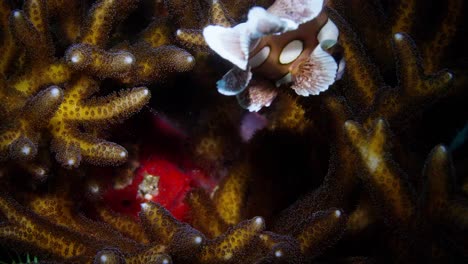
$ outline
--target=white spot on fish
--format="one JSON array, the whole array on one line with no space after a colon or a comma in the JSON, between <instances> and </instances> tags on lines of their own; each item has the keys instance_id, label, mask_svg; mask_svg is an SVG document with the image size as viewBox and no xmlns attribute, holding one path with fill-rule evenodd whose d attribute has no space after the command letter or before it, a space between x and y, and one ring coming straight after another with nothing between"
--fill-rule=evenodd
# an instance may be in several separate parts
<instances>
[{"instance_id":1,"label":"white spot on fish","mask_svg":"<svg viewBox=\"0 0 468 264\"><path fill-rule=\"evenodd\" d=\"M292 62L297 59L302 52L303 50L303 42L299 40L294 40L286 45L283 49L281 53L279 58L279 62L282 64L288 64Z\"/></svg>"},{"instance_id":2,"label":"white spot on fish","mask_svg":"<svg viewBox=\"0 0 468 264\"><path fill-rule=\"evenodd\" d=\"M265 46L256 54L249 60L249 63L252 68L255 68L259 66L263 63L265 62L269 55L271 50L269 46Z\"/></svg>"}]
</instances>

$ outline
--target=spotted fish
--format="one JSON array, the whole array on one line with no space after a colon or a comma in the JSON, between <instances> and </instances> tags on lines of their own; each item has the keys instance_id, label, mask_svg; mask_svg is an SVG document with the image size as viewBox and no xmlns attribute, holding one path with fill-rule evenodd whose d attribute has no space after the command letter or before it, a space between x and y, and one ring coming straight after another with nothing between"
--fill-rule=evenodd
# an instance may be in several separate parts
<instances>
[{"instance_id":1,"label":"spotted fish","mask_svg":"<svg viewBox=\"0 0 468 264\"><path fill-rule=\"evenodd\" d=\"M322 0L278 0L267 9L260 7L254 7L249 10L247 21L232 27L225 27L217 25L210 25L204 28L203 33L204 38L209 47L222 57L234 64L233 68L224 75L222 79L217 82L217 89L222 94L230 96L237 96L239 104L250 111L258 111L265 106L269 106L276 96L281 85L291 83L290 87L300 96L316 95L325 90L339 78L344 68L344 60L333 58L331 51L336 50L339 31L335 24L327 16L323 8L327 1Z\"/></svg>"}]
</instances>

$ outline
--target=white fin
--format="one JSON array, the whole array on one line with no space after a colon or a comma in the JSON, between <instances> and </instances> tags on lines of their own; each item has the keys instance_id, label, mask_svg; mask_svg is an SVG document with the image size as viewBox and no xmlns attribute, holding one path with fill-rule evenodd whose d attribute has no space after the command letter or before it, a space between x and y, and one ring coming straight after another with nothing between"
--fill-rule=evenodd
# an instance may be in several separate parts
<instances>
[{"instance_id":1,"label":"white fin","mask_svg":"<svg viewBox=\"0 0 468 264\"><path fill-rule=\"evenodd\" d=\"M237 95L237 99L239 103L239 105L246 109L247 109L251 112L258 112L262 107L266 107L270 106L272 102L276 97L278 92L276 88L273 83L267 80L260 80L255 79L251 83L243 92Z\"/></svg>"},{"instance_id":2,"label":"white fin","mask_svg":"<svg viewBox=\"0 0 468 264\"><path fill-rule=\"evenodd\" d=\"M324 25L318 34L317 38L323 50L326 50L330 48L336 44L339 36L339 31L336 25L329 18L327 22L325 25Z\"/></svg>"},{"instance_id":3,"label":"white fin","mask_svg":"<svg viewBox=\"0 0 468 264\"><path fill-rule=\"evenodd\" d=\"M302 24L312 20L319 15L322 10L324 4L324 0L276 0L268 9L267 11L272 14L279 17L293 21L298 24Z\"/></svg>"},{"instance_id":4,"label":"white fin","mask_svg":"<svg viewBox=\"0 0 468 264\"><path fill-rule=\"evenodd\" d=\"M249 83L252 77L251 69L249 68L245 71L237 67L235 67L229 71L224 75L222 79L217 82L217 86L218 92L224 95L229 96L237 95L238 94L245 90Z\"/></svg>"},{"instance_id":5,"label":"white fin","mask_svg":"<svg viewBox=\"0 0 468 264\"><path fill-rule=\"evenodd\" d=\"M248 19L246 23L249 34L251 39L257 39L266 35L282 33L293 30L297 29L298 25L292 21L288 19L284 19L272 14L268 12L262 7L254 7L250 9L248 15Z\"/></svg>"},{"instance_id":6,"label":"white fin","mask_svg":"<svg viewBox=\"0 0 468 264\"><path fill-rule=\"evenodd\" d=\"M220 56L225 59L229 61L241 69L246 70L248 62L248 55L242 47L241 43L241 39L246 38L241 35L247 34L244 31L242 26L237 26L233 28L229 28L213 25L211 25L204 28L203 33L204 38L209 47L213 50Z\"/></svg>"},{"instance_id":7,"label":"white fin","mask_svg":"<svg viewBox=\"0 0 468 264\"><path fill-rule=\"evenodd\" d=\"M334 83L338 67L333 57L322 49L320 45L318 45L311 54L309 58L304 61L299 62L295 69L292 70L293 80L294 84L290 87L299 95L303 96L316 95L328 89L330 85Z\"/></svg>"}]
</instances>

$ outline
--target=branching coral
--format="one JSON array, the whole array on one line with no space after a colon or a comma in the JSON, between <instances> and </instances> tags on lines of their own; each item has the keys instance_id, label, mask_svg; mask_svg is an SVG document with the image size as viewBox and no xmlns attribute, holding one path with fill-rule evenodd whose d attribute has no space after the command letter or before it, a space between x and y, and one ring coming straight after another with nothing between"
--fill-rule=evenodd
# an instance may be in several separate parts
<instances>
[{"instance_id":1,"label":"branching coral","mask_svg":"<svg viewBox=\"0 0 468 264\"><path fill-rule=\"evenodd\" d=\"M201 29L203 25L198 25L201 27L198 29L193 28L189 29L182 28L177 31L177 38L182 42L192 48L199 47L204 47L206 51L208 49L207 45L203 37ZM231 23L227 17L225 9L220 1L213 1L210 8L209 15L209 19L212 24L225 26L227 27L231 26ZM187 23L181 25L181 27L188 26L193 26L193 23Z\"/></svg>"},{"instance_id":2,"label":"branching coral","mask_svg":"<svg viewBox=\"0 0 468 264\"><path fill-rule=\"evenodd\" d=\"M353 91L351 97L358 113L361 112L368 114L369 108L373 108L371 118L383 117L392 121L403 112L412 109L421 104L421 102L433 100L448 88L453 76L447 69L432 76L426 76L421 65L421 60L411 39L407 34L401 33L395 33L393 43L395 54L399 60L398 73L399 87L391 89L388 85L384 84L382 76L376 70L375 66L363 52L362 45L356 37L351 28L333 11L329 15L334 18L343 33L342 33L344 53L347 63L350 68L347 76L349 80L357 89Z\"/></svg>"},{"instance_id":3,"label":"branching coral","mask_svg":"<svg viewBox=\"0 0 468 264\"><path fill-rule=\"evenodd\" d=\"M392 162L387 151L390 136L384 120L375 120L370 132L366 133L360 125L350 121L345 123L345 129L348 137L357 151L364 172L359 175L366 185L375 204L374 205L379 214L384 217L386 224L393 234L390 238L398 241L394 249L398 254L397 260L404 261L412 260L417 261L422 261L450 259L451 257L444 245L440 242L440 236L444 237L446 232L451 234L451 238L445 237L452 243L457 243L460 238L449 230L466 230L466 219L468 211L465 202L458 200L452 200L455 196L450 182L454 174L452 162L446 147L442 145L436 146L431 152L427 160L423 174L425 182L421 197L416 196L407 179L407 175L402 172L399 166ZM416 258L413 253L432 247L433 252L429 254L419 254ZM428 226L429 221L438 226L438 230L434 230L432 226ZM408 234L412 235L411 239L403 240ZM455 255L464 254L459 252L455 249ZM429 238L429 241L422 241Z\"/></svg>"},{"instance_id":4,"label":"branching coral","mask_svg":"<svg viewBox=\"0 0 468 264\"><path fill-rule=\"evenodd\" d=\"M336 263L398 262L403 263L457 263L466 259L468 250L466 241L467 219L466 180L466 159L439 143L449 139L435 132L450 128L447 115L466 123L459 109L464 103L466 80L461 74L467 54L461 39L460 18L467 7L461 0L431 1L435 7L427 7L427 1L336 0L331 2L326 14L337 24L347 66L342 80L337 82L325 93L314 98L299 98L285 91L278 94L277 103L258 113L267 123L248 140L243 140L238 131L244 112L232 102L214 94L213 89L222 72L214 58L196 53L201 62L189 77L174 81L174 87L161 96L175 96L158 110L176 116L191 137L187 141L191 156L218 183L214 189L192 188L186 197L190 212L187 224L173 217L166 208L153 202L144 203L138 218L110 211L101 198L103 176L79 170L90 182L56 169L59 180L26 192L8 181L9 191L0 195L0 210L3 222L0 232L0 241L7 245L22 245L27 252L36 250L44 260L85 263ZM16 118L13 127L26 126L18 144L5 150L16 149L16 157L26 159L23 151L41 152L39 136L51 135L53 144L70 159L79 150L83 158L92 162L98 158L90 158L86 148L72 147L97 137L77 137L77 133L100 135L92 129L94 125L117 121L140 108L140 104L124 104L124 112L117 103L130 94L143 96L146 90L140 88L105 101L90 98L104 78L132 87L150 83L174 70L187 70L193 63L193 58L175 47L159 46L171 42L170 31L179 40L196 50L195 44L203 44L196 30L209 23L229 25L231 17L239 21L253 1L191 1L184 5L182 1L166 1L168 17L147 27L135 44L122 43L110 49L109 35L77 34L68 25L82 25L110 29L120 18L107 25L97 21L82 23L78 17L60 15L61 1L53 1L49 13L64 22L56 29L66 36L65 58L57 59L46 54L57 54L44 46L41 65L35 72L62 69L67 81L47 81L52 75L36 75L28 83L42 83L39 88L22 84L23 90L1 89L1 97L9 98L0 115ZM6 34L2 49L16 56L5 56L4 87L11 87L31 71L27 38L21 39L22 45L16 46L19 29L28 27L20 26ZM116 110L111 113L94 112L94 121L88 123L92 108L103 103ZM112 1L101 1L92 8L87 20L100 10L111 10ZM112 11L119 15L130 11L131 1L124 1ZM180 56L174 63L165 62L176 50ZM36 37L36 43L47 43L51 37ZM64 136L70 143L64 146L55 142ZM23 16L34 23L25 6ZM437 111L442 111L443 121L433 116ZM152 149L157 156L164 142ZM147 147L150 139L143 137L141 145ZM8 15L2 13L3 25L8 23ZM14 72L17 67L27 69L20 74ZM31 89L36 91L25 96L20 93ZM173 106L174 97L183 102ZM12 58L18 58L18 62L10 65ZM75 88L84 92L73 95ZM29 122L34 117L44 121ZM453 103L454 109L443 109ZM158 66L163 60L167 68ZM104 61L110 68L102 68Z\"/></svg>"},{"instance_id":5,"label":"branching coral","mask_svg":"<svg viewBox=\"0 0 468 264\"><path fill-rule=\"evenodd\" d=\"M150 94L148 88L140 87L99 98L90 98L99 91L99 79L109 78L120 80L122 84L136 86L162 80L169 72L190 70L194 62L193 57L183 50L173 46L159 46L168 43L155 41L147 42L153 33L158 33L154 25L145 31L144 37L131 45L119 45L109 50L110 34L114 26L125 19L128 14L137 7L138 1L99 1L94 4L83 21L78 14L67 15L68 5L63 1L30 1L24 2L23 9L13 11L3 3L2 10L2 27L5 37L3 48L1 97L2 103L2 125L0 153L2 160L18 160L35 158L38 146L51 137L51 150L56 153L56 160L66 167L78 167L82 159L90 163L102 165L123 163L127 157L127 151L121 146L101 139L98 132L109 124L122 120L141 109L149 100ZM52 38L56 25L64 35L64 42L74 44L68 47L63 58L58 58ZM71 5L78 10L80 5L77 1L71 1ZM56 17L59 23L55 25L50 22L52 17ZM57 43L57 48L63 48L61 43Z\"/></svg>"},{"instance_id":6,"label":"branching coral","mask_svg":"<svg viewBox=\"0 0 468 264\"><path fill-rule=\"evenodd\" d=\"M103 207L98 208L103 221L109 221L109 225L93 221L75 213L75 208L67 190L72 186L69 182L61 183L55 192L38 195L31 195L25 198L32 211L26 211L24 207L9 198L1 198L1 211L7 221L0 231L0 236L7 241L21 241L22 245L40 252L47 252L64 261L81 263L90 262L105 253L107 248L113 248L113 252L124 259L128 263L142 263L146 257L160 263L168 263L170 256L178 263L236 263L258 259L265 261L287 257L297 258L297 262L305 257L315 256L325 248L333 244L344 230L345 218L340 210L332 209L314 214L299 227L293 237L279 235L269 232L264 232L265 226L264 218L258 217L242 221L243 217L238 213L242 210L243 202L237 198L245 191L245 170L239 169L222 184L212 200L199 191L193 193L190 199L192 205L197 209L194 213L201 230L209 230L206 234L213 238L206 238L204 234L172 217L166 209L154 203L144 203L140 214L141 224L125 216L113 214ZM212 203L214 207L224 205L226 200L234 201L229 208L220 207L214 210L219 215L218 219L205 216L208 221L202 221L201 210ZM252 242L261 244L262 251L252 250ZM217 228L211 225L216 220L224 224ZM290 256L291 250L299 254ZM228 223L234 227L227 228ZM124 237L128 234L132 239Z\"/></svg>"}]
</instances>

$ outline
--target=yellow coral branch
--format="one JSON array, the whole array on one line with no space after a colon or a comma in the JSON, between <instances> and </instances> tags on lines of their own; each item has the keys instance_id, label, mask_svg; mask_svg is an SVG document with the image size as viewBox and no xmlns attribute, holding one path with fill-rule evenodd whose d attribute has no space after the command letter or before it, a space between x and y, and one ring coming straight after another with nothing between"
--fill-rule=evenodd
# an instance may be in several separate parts
<instances>
[{"instance_id":1,"label":"yellow coral branch","mask_svg":"<svg viewBox=\"0 0 468 264\"><path fill-rule=\"evenodd\" d=\"M203 234L188 225L178 221L164 208L158 204L150 203L142 204L142 210L140 213L140 218L146 230L149 234L151 241L160 244L168 246L168 253L174 254L184 262L189 260L193 260L193 254L199 251L206 240Z\"/></svg>"},{"instance_id":2,"label":"yellow coral branch","mask_svg":"<svg viewBox=\"0 0 468 264\"><path fill-rule=\"evenodd\" d=\"M181 29L177 30L176 35L177 39L190 48L195 49L193 48L203 47L207 47L207 45L202 34L202 30L190 29Z\"/></svg>"},{"instance_id":3,"label":"yellow coral branch","mask_svg":"<svg viewBox=\"0 0 468 264\"><path fill-rule=\"evenodd\" d=\"M191 23L187 24L183 23L177 31L176 34L177 39L183 43L183 44L192 49L207 48L207 45L202 34L202 30L196 29L196 23ZM217 0L213 0L209 12L210 19L209 23L226 27L230 27L231 23L229 19L222 3ZM188 25L191 28L187 28Z\"/></svg>"},{"instance_id":4,"label":"yellow coral branch","mask_svg":"<svg viewBox=\"0 0 468 264\"><path fill-rule=\"evenodd\" d=\"M31 214L25 213L24 208L21 208L18 204L11 200L7 199L2 196L0 199L0 210L6 217L9 223L9 224L0 228L0 236L4 239L10 239L14 241L22 241L27 243L27 244L50 253L56 256L60 256L65 259L79 257L85 255L92 255L93 253L91 249L86 243L87 242L85 238L81 237L82 241L72 238L73 235L65 230L60 228L51 229L52 225L49 223L42 220Z\"/></svg>"},{"instance_id":5,"label":"yellow coral branch","mask_svg":"<svg viewBox=\"0 0 468 264\"><path fill-rule=\"evenodd\" d=\"M214 206L213 202L209 196L202 190L196 190L189 193L186 199L191 209L191 224L196 228L202 232L209 238L213 238L218 236L222 234L227 228L226 224L220 217Z\"/></svg>"},{"instance_id":6,"label":"yellow coral branch","mask_svg":"<svg viewBox=\"0 0 468 264\"><path fill-rule=\"evenodd\" d=\"M41 32L40 30L46 30L45 26L42 26L44 17L45 16L44 11L39 11L39 9L45 9L45 5L41 5L31 9L31 13L39 13L38 17L33 17L37 20L34 21L39 25L39 29L35 27L35 24L30 20L31 18L27 17L24 11L16 10L12 13L10 21L12 27L12 31L14 35L25 47L31 59L46 60L50 59L53 55L54 50L51 44L50 36L45 35L45 32Z\"/></svg>"},{"instance_id":7,"label":"yellow coral branch","mask_svg":"<svg viewBox=\"0 0 468 264\"><path fill-rule=\"evenodd\" d=\"M434 219L440 222L447 222L452 225L456 225L464 229L468 228L468 222L467 218L468 214L468 207L463 202L456 199L452 194L454 190L454 186L455 181L454 176L454 170L450 154L447 148L442 145L438 145L432 150L427 159L423 173L426 178L425 190L423 198L424 212Z\"/></svg>"},{"instance_id":8,"label":"yellow coral branch","mask_svg":"<svg viewBox=\"0 0 468 264\"><path fill-rule=\"evenodd\" d=\"M200 2L196 1L189 1L189 2L181 0L173 0L169 2L168 1L167 6L169 11L177 26L185 28L186 27L196 27L202 25L203 21L201 14L201 6Z\"/></svg>"},{"instance_id":9,"label":"yellow coral branch","mask_svg":"<svg viewBox=\"0 0 468 264\"><path fill-rule=\"evenodd\" d=\"M162 244L170 244L173 240L174 235L178 232L181 225L167 210L159 205L152 203L146 203L142 205L142 210L140 213L140 217L145 227L149 234L152 241L156 241Z\"/></svg>"},{"instance_id":10,"label":"yellow coral branch","mask_svg":"<svg viewBox=\"0 0 468 264\"><path fill-rule=\"evenodd\" d=\"M334 244L340 238L344 231L345 224L347 220L342 211L335 208L333 208L326 211L318 212L313 215L310 220L305 223L305 227L298 233L296 237L299 242L299 246L302 253L310 257L314 257L316 256L325 249Z\"/></svg>"},{"instance_id":11,"label":"yellow coral branch","mask_svg":"<svg viewBox=\"0 0 468 264\"><path fill-rule=\"evenodd\" d=\"M428 158L423 173L427 177L426 188L426 192L424 195L424 202L428 214L438 216L446 207L449 200L450 187L450 178L452 173L449 155L447 148L443 145L439 145L433 149Z\"/></svg>"},{"instance_id":12,"label":"yellow coral branch","mask_svg":"<svg viewBox=\"0 0 468 264\"><path fill-rule=\"evenodd\" d=\"M464 0L446 0L447 6L447 10L440 27L436 32L436 34L433 39L433 40L425 44L423 48L424 59L424 63L425 69L427 74L431 73L437 70L440 66L441 60L445 50L452 40L457 32L457 27L463 15L463 10Z\"/></svg>"},{"instance_id":13,"label":"yellow coral branch","mask_svg":"<svg viewBox=\"0 0 468 264\"><path fill-rule=\"evenodd\" d=\"M376 216L371 204L368 196L364 196L360 200L358 205L354 211L350 214L348 220L346 224L346 231L351 234L354 235L358 234L376 222Z\"/></svg>"},{"instance_id":14,"label":"yellow coral branch","mask_svg":"<svg viewBox=\"0 0 468 264\"><path fill-rule=\"evenodd\" d=\"M119 234L101 223L92 221L76 214L74 204L69 195L69 191L66 193L64 189L60 189L63 193L52 193L50 194L33 196L28 199L29 205L32 211L41 216L56 224L67 228L78 233L86 234L95 239L101 241L105 241L109 244L115 245L128 252L133 252L138 250L139 248L136 243L130 240L122 238Z\"/></svg>"},{"instance_id":15,"label":"yellow coral branch","mask_svg":"<svg viewBox=\"0 0 468 264\"><path fill-rule=\"evenodd\" d=\"M242 214L245 203L247 189L248 175L249 171L247 165L239 165L230 170L230 175L225 177L223 181L219 184L219 188L214 195L213 200L219 215L228 225L234 225L238 223L242 220L243 214Z\"/></svg>"},{"instance_id":16,"label":"yellow coral branch","mask_svg":"<svg viewBox=\"0 0 468 264\"><path fill-rule=\"evenodd\" d=\"M394 20L392 21L391 32L393 34L400 32L410 33L413 25L417 2L416 0L401 0L394 12L395 16Z\"/></svg>"},{"instance_id":17,"label":"yellow coral branch","mask_svg":"<svg viewBox=\"0 0 468 264\"><path fill-rule=\"evenodd\" d=\"M9 146L17 139L21 136L21 131L15 128L14 128L7 130L3 131L0 135L0 160L5 160L11 155L9 152Z\"/></svg>"},{"instance_id":18,"label":"yellow coral branch","mask_svg":"<svg viewBox=\"0 0 468 264\"><path fill-rule=\"evenodd\" d=\"M365 108L369 108L373 103L377 92L383 83L379 73L375 65L370 60L364 51L362 44L358 39L354 31L340 15L335 10L329 9L329 17L336 23L340 30L340 43L344 50L344 56L347 65L346 68L347 76L355 89L351 92L356 94L354 95L349 95Z\"/></svg>"},{"instance_id":19,"label":"yellow coral branch","mask_svg":"<svg viewBox=\"0 0 468 264\"><path fill-rule=\"evenodd\" d=\"M169 27L165 24L160 21L156 21L152 23L144 30L143 35L143 40L150 44L150 46L154 48L170 44L171 34Z\"/></svg>"},{"instance_id":20,"label":"yellow coral branch","mask_svg":"<svg viewBox=\"0 0 468 264\"><path fill-rule=\"evenodd\" d=\"M279 129L286 129L291 131L295 131L299 133L304 132L304 130L310 126L311 124L310 120L307 119L305 110L299 102L298 100L293 98L289 95L281 92L276 100L276 103L272 106L271 111L267 114L269 118L268 129L272 130Z\"/></svg>"},{"instance_id":21,"label":"yellow coral branch","mask_svg":"<svg viewBox=\"0 0 468 264\"><path fill-rule=\"evenodd\" d=\"M301 252L298 240L289 236L281 235L266 231L259 235L261 241L269 251L268 255L262 259L266 263L274 263L278 262L285 261L292 263L304 263L305 261L304 257Z\"/></svg>"},{"instance_id":22,"label":"yellow coral branch","mask_svg":"<svg viewBox=\"0 0 468 264\"><path fill-rule=\"evenodd\" d=\"M172 263L172 261L169 255L163 253L164 251L164 247L158 246L154 246L140 253L129 256L125 258L125 263L128 264L152 263L159 264L168 264Z\"/></svg>"},{"instance_id":23,"label":"yellow coral branch","mask_svg":"<svg viewBox=\"0 0 468 264\"><path fill-rule=\"evenodd\" d=\"M87 104L83 104L82 100L94 92L96 88L95 84L90 78L82 77L73 82L64 97L64 101L54 115L50 120L49 125L53 138L53 151L57 153L57 158L65 167L78 167L82 158L94 164L119 164L126 160L127 156L127 151L122 147L114 143L103 141L88 134L79 132L76 126L76 122L95 122L104 121L108 123L116 119L125 117L141 108L149 99L149 91L145 88L139 88L116 95L110 97L106 99L98 100Z\"/></svg>"},{"instance_id":24,"label":"yellow coral branch","mask_svg":"<svg viewBox=\"0 0 468 264\"><path fill-rule=\"evenodd\" d=\"M56 154L57 161L58 161L65 167L78 167L83 157L88 162L97 165L110 165L121 164L126 161L128 154L125 148L117 144L99 139L87 134L81 134L75 130L65 130L64 132L58 135L54 135L54 141L52 145L52 149Z\"/></svg>"},{"instance_id":25,"label":"yellow coral branch","mask_svg":"<svg viewBox=\"0 0 468 264\"><path fill-rule=\"evenodd\" d=\"M254 219L244 221L229 230L221 236L213 240L207 242L200 253L200 260L204 263L220 263L239 260L238 258L242 257L242 253L253 239L265 228L265 224L263 218L259 217L252 218Z\"/></svg>"},{"instance_id":26,"label":"yellow coral branch","mask_svg":"<svg viewBox=\"0 0 468 264\"><path fill-rule=\"evenodd\" d=\"M110 52L88 44L76 44L69 48L66 53L66 59L69 65L75 69L86 72L94 76L98 76L99 78L116 77L119 75L126 73L130 71L135 62L135 58L131 53L124 51L116 51Z\"/></svg>"},{"instance_id":27,"label":"yellow coral branch","mask_svg":"<svg viewBox=\"0 0 468 264\"><path fill-rule=\"evenodd\" d=\"M128 216L115 213L111 211L108 208L100 207L97 210L100 217L103 221L111 226L123 234L131 238L140 243L144 244L148 244L149 240L147 235L141 225L139 221Z\"/></svg>"},{"instance_id":28,"label":"yellow coral branch","mask_svg":"<svg viewBox=\"0 0 468 264\"><path fill-rule=\"evenodd\" d=\"M30 96L35 94L40 89L45 86L52 85L60 85L70 80L71 76L71 71L68 66L64 63L60 62L56 62L48 65L43 65L40 63L35 67L29 71L25 74L18 77L15 77L11 83L11 87L25 96Z\"/></svg>"},{"instance_id":29,"label":"yellow coral branch","mask_svg":"<svg viewBox=\"0 0 468 264\"><path fill-rule=\"evenodd\" d=\"M9 19L11 10L10 6L8 5L6 1L0 1L0 28L2 31L2 40L0 44L0 54L2 54L2 58L0 60L0 78L6 79L6 76L8 72L8 69L15 57L16 52L18 47L16 47L15 43L10 27L10 23ZM5 89L2 87L0 87L0 90Z\"/></svg>"},{"instance_id":30,"label":"yellow coral branch","mask_svg":"<svg viewBox=\"0 0 468 264\"><path fill-rule=\"evenodd\" d=\"M441 90L446 88L453 78L452 74L446 70L440 72L435 75L426 77L423 71L419 55L416 50L415 46L410 37L402 33L397 33L394 37L395 49L397 56L400 58L398 68L399 69L400 85L404 90L408 96L416 97L423 96L429 97L436 94L440 94Z\"/></svg>"},{"instance_id":31,"label":"yellow coral branch","mask_svg":"<svg viewBox=\"0 0 468 264\"><path fill-rule=\"evenodd\" d=\"M226 11L225 11L224 7L219 0L213 0L210 11L211 19L211 23L222 26L227 27L231 27L231 24L228 19L226 15Z\"/></svg>"},{"instance_id":32,"label":"yellow coral branch","mask_svg":"<svg viewBox=\"0 0 468 264\"><path fill-rule=\"evenodd\" d=\"M413 107L419 103L428 102L432 102L444 95L453 81L453 76L448 70L444 70L432 75L425 75L422 67L421 60L414 44L410 37L406 34L402 33L398 33L394 35L394 51L399 60L397 65L399 82L399 86L394 89L388 87L379 94L376 103L376 109L373 110L367 123L376 118L383 117L393 122L395 118L411 107Z\"/></svg>"},{"instance_id":33,"label":"yellow coral branch","mask_svg":"<svg viewBox=\"0 0 468 264\"><path fill-rule=\"evenodd\" d=\"M102 0L95 3L90 11L89 11L84 32L81 38L80 42L92 45L99 47L103 47L108 40L110 31L114 22L118 6L121 1L109 0Z\"/></svg>"},{"instance_id":34,"label":"yellow coral branch","mask_svg":"<svg viewBox=\"0 0 468 264\"><path fill-rule=\"evenodd\" d=\"M24 122L29 124L27 125L35 129L39 129L45 127L47 122L50 118L55 112L59 106L63 102L64 96L64 91L59 87L54 85L47 88L41 91L30 100L26 105L29 111L23 112L22 118Z\"/></svg>"},{"instance_id":35,"label":"yellow coral branch","mask_svg":"<svg viewBox=\"0 0 468 264\"><path fill-rule=\"evenodd\" d=\"M145 87L139 87L131 90L127 90L104 98L93 100L87 103L81 105L79 104L74 108L70 105L68 105L68 112L64 112L63 114L66 120L74 121L95 122L104 121L109 122L113 120L126 117L131 113L137 111L147 103L150 97L149 90ZM68 104L63 104L61 109L65 109Z\"/></svg>"},{"instance_id":36,"label":"yellow coral branch","mask_svg":"<svg viewBox=\"0 0 468 264\"><path fill-rule=\"evenodd\" d=\"M389 140L388 136L387 127L384 120L378 119L372 125L369 134L358 124L351 121L347 121L344 126L348 137L351 143L356 150L366 172L359 175L370 184L371 192L374 195L378 195L384 202L384 208L386 208L388 216L396 218L395 220L404 223L408 223L414 215L414 202L411 197L409 187L405 181L399 176L400 170L388 160L386 152L386 145Z\"/></svg>"},{"instance_id":37,"label":"yellow coral branch","mask_svg":"<svg viewBox=\"0 0 468 264\"><path fill-rule=\"evenodd\" d=\"M53 114L63 99L63 91L58 87L52 86L40 92L29 101L26 105L26 107L31 110L22 112L20 116L16 117L16 120L12 120L13 124L12 126L0 132L0 157L8 157L14 159L31 159L36 155L37 151L38 138L42 128L44 128L48 120Z\"/></svg>"},{"instance_id":38,"label":"yellow coral branch","mask_svg":"<svg viewBox=\"0 0 468 264\"><path fill-rule=\"evenodd\" d=\"M63 33L63 37L70 43L75 43L80 34L81 28L81 12L79 12L80 8L78 0L49 0L46 1L48 12L51 17L56 17L60 21L58 24L59 30Z\"/></svg>"},{"instance_id":39,"label":"yellow coral branch","mask_svg":"<svg viewBox=\"0 0 468 264\"><path fill-rule=\"evenodd\" d=\"M124 83L137 84L141 84L164 80L164 77L169 74L175 72L183 72L191 70L195 64L195 59L191 54L184 50L174 46L161 46L153 49L148 43L141 42L130 47L129 51L135 56L136 60L135 64L131 71L128 74L124 75L120 78Z\"/></svg>"},{"instance_id":40,"label":"yellow coral branch","mask_svg":"<svg viewBox=\"0 0 468 264\"><path fill-rule=\"evenodd\" d=\"M34 26L37 31L41 33L40 34L44 36L49 33L49 29L48 28L49 24L47 20L48 16L47 11L45 0L26 0L24 4L23 9L27 16L30 20Z\"/></svg>"}]
</instances>

